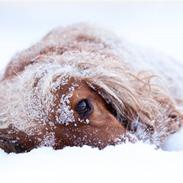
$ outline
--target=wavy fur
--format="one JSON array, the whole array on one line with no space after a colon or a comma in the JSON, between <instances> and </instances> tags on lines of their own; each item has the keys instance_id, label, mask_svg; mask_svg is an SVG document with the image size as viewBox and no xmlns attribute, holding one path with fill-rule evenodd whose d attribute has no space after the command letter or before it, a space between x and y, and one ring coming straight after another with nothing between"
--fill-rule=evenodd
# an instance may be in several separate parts
<instances>
[{"instance_id":1,"label":"wavy fur","mask_svg":"<svg viewBox=\"0 0 183 183\"><path fill-rule=\"evenodd\" d=\"M177 78L170 75L175 72L182 78L183 76L173 68L171 72L165 67L163 73L159 67L165 65L165 61L169 63L174 62L175 67L180 67L174 60L168 57L162 57L158 58L146 55L140 48L132 45L126 41L120 39L112 34L100 29L87 24L76 24L78 25L69 26L65 28L58 28L52 31L34 46L16 55L9 64L0 85L0 123L3 128L12 123L22 130L29 131L35 125L30 121L34 119L46 121L48 110L43 106L49 106L53 99L52 90L60 84L65 84L63 78L72 77L76 77L85 81L115 109L115 114L118 119L126 122L125 124L129 132L141 140L148 141L160 146L168 135L176 132L180 127L182 123L182 113L181 109L182 105L181 91L175 95L175 90L179 90L177 83L170 87L170 83L175 80L177 82Z\"/></svg>"}]
</instances>

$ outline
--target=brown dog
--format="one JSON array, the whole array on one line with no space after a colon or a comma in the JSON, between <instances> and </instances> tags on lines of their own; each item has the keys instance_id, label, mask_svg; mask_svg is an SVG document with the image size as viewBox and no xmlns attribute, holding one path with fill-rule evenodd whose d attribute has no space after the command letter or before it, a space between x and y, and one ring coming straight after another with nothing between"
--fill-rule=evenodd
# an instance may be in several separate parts
<instances>
[{"instance_id":1,"label":"brown dog","mask_svg":"<svg viewBox=\"0 0 183 183\"><path fill-rule=\"evenodd\" d=\"M101 30L85 24L79 24L69 27L56 29L51 32L38 43L32 47L16 55L8 65L0 84L0 147L7 152L24 152L40 146L51 146L58 149L68 146L78 146L89 145L95 147L103 148L109 144L115 144L119 142L128 140L133 141L137 139L153 143L159 147L169 135L175 132L180 128L182 121L182 114L177 110L178 102L181 103L178 97L173 98L171 94L171 89L164 89L157 78L153 82L154 74L161 76L162 74L147 71L156 69L142 68L140 64L145 63L150 66L144 59L133 53L133 49L129 49L128 45L125 41L121 43L115 36L105 35L106 33ZM167 82L174 79L167 76L163 76Z\"/></svg>"}]
</instances>

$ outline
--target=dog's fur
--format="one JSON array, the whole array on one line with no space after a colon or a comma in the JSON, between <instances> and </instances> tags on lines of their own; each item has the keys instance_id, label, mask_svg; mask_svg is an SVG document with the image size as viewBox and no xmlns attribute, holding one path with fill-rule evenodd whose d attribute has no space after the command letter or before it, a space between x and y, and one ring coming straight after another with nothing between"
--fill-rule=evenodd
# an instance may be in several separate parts
<instances>
[{"instance_id":1,"label":"dog's fur","mask_svg":"<svg viewBox=\"0 0 183 183\"><path fill-rule=\"evenodd\" d=\"M34 134L37 128L49 123L48 117L53 106L50 104L54 103L54 92L60 87L65 86L70 79L73 78L85 83L91 90L96 92L106 104L111 106L115 117L126 130L120 130L122 137L131 141L137 139L147 141L154 144L158 147L162 144L169 135L178 131L182 124L183 117L181 109L182 103L183 87L179 87L183 79L182 66L174 60L168 57L156 57L154 53L150 54L148 50L145 52L141 49L132 45L125 40L121 40L117 37L101 29L85 24L79 24L63 28L59 28L55 29L48 34L39 42L30 48L16 55L8 65L0 84L0 121L1 129L7 129L11 126L21 131L26 133L28 139L30 135ZM64 114L61 120L63 125L67 126L67 122L73 121L73 117L70 110L66 104ZM53 145L54 134L50 132L47 136L47 142L40 142L44 145ZM71 95L66 99L72 98L72 93L75 87L73 83L67 92ZM27 141L30 147L24 150L29 150L35 146ZM73 145L94 144L85 142L80 144L71 144ZM1 145L7 151L5 146ZM4 136L1 132L0 136Z\"/></svg>"}]
</instances>

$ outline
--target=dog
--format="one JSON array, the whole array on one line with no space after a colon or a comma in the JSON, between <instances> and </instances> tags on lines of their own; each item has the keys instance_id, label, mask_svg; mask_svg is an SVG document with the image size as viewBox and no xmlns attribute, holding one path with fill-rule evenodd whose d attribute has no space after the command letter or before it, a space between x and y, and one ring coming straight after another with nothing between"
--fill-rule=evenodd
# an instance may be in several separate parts
<instances>
[{"instance_id":1,"label":"dog","mask_svg":"<svg viewBox=\"0 0 183 183\"><path fill-rule=\"evenodd\" d=\"M81 23L65 27L60 27L53 30L44 37L41 41L29 48L15 55L8 65L0 82L0 147L6 152L27 152L35 148L42 146L50 146L56 149L61 149L67 146L80 146L87 145L101 149L109 145L113 145L129 141L134 143L140 140L146 142L153 144L158 148L163 146L168 137L180 130L183 122L182 104L183 92L181 86L183 79L182 71L183 67L180 63L169 57L159 55L155 53L150 53L149 49L145 50L133 45L127 41L119 38L111 33L98 27L88 24Z\"/></svg>"}]
</instances>

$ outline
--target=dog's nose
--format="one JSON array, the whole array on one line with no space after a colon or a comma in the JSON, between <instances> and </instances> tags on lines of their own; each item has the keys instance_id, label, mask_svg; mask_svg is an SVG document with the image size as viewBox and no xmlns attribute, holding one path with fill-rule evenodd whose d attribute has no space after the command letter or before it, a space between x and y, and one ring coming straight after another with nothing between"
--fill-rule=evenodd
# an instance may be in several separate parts
<instances>
[{"instance_id":1,"label":"dog's nose","mask_svg":"<svg viewBox=\"0 0 183 183\"><path fill-rule=\"evenodd\" d=\"M19 153L24 152L25 152L25 148L20 143L19 144L17 140L11 140L4 138L0 137L0 148L4 150L4 151L8 153L13 152Z\"/></svg>"},{"instance_id":2,"label":"dog's nose","mask_svg":"<svg viewBox=\"0 0 183 183\"><path fill-rule=\"evenodd\" d=\"M23 132L10 129L0 129L0 148L4 150L4 151L8 153L13 152L18 153L30 151L34 146L34 142L28 137L28 135Z\"/></svg>"}]
</instances>

